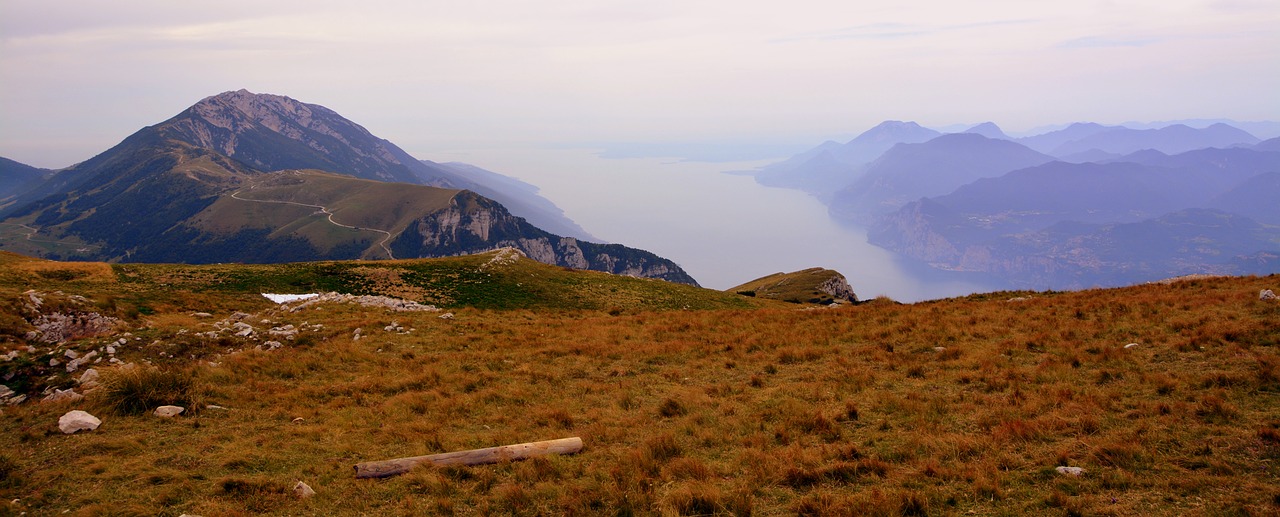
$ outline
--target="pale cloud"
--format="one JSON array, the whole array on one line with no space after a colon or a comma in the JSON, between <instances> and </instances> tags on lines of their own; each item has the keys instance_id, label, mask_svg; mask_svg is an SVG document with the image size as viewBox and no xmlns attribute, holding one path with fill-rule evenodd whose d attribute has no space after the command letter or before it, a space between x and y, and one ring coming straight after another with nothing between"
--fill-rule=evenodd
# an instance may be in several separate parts
<instances>
[{"instance_id":1,"label":"pale cloud","mask_svg":"<svg viewBox=\"0 0 1280 517\"><path fill-rule=\"evenodd\" d=\"M791 141L854 133L885 119L913 119L932 124L993 120L1012 128L1078 120L1111 121L1193 117L1280 118L1273 91L1280 91L1280 66L1280 7L1273 2L1170 0L1056 2L916 0L869 6L862 2L802 0L788 3L714 0L410 1L349 2L288 0L203 2L64 0L5 0L0 11L0 155L55 166L86 158L140 127L163 120L208 95L239 88L286 95L330 107L420 155L468 146L587 141Z\"/></svg>"}]
</instances>

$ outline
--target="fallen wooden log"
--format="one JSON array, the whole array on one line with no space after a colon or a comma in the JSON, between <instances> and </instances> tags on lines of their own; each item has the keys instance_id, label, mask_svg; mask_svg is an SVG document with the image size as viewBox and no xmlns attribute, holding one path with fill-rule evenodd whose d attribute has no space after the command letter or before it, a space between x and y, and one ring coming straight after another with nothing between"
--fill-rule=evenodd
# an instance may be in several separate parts
<instances>
[{"instance_id":1,"label":"fallen wooden log","mask_svg":"<svg viewBox=\"0 0 1280 517\"><path fill-rule=\"evenodd\" d=\"M438 466L451 465L475 465L520 460L533 457L557 454L571 454L581 451L583 443L580 437L567 438L510 445L405 458L360 463L354 466L357 478L382 478L398 475L407 472L420 463L431 463Z\"/></svg>"}]
</instances>

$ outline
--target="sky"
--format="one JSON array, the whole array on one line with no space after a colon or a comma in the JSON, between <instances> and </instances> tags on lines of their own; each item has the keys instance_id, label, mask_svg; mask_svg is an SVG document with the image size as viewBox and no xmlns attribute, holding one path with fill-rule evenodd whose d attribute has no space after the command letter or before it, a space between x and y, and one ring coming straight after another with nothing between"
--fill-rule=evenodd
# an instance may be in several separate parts
<instances>
[{"instance_id":1,"label":"sky","mask_svg":"<svg viewBox=\"0 0 1280 517\"><path fill-rule=\"evenodd\" d=\"M929 126L994 121L1010 131L1083 120L1105 123L1191 118L1280 119L1280 3L1273 0L974 0L906 0L886 2L835 0L604 0L344 1L0 0L0 156L43 167L64 167L91 157L145 126L163 121L211 94L243 88L327 106L423 159L464 150L610 144L751 145L780 154L789 146L808 147L827 139L851 137L883 120L914 120Z\"/></svg>"}]
</instances>

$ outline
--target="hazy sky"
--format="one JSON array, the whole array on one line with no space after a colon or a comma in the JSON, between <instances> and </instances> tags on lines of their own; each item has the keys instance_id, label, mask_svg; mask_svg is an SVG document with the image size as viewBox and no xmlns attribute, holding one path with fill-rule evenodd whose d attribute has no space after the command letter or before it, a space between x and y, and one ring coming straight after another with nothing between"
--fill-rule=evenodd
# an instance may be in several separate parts
<instances>
[{"instance_id":1,"label":"hazy sky","mask_svg":"<svg viewBox=\"0 0 1280 517\"><path fill-rule=\"evenodd\" d=\"M162 121L207 96L240 88L326 105L423 159L458 149L600 142L805 142L855 134L885 119L916 120L928 126L992 120L1011 130L1078 120L1105 122L1189 118L1280 119L1280 3L1273 0L952 1L744 0L530 0L262 1L0 0L0 155L46 168L65 166L96 154L143 126Z\"/></svg>"}]
</instances>

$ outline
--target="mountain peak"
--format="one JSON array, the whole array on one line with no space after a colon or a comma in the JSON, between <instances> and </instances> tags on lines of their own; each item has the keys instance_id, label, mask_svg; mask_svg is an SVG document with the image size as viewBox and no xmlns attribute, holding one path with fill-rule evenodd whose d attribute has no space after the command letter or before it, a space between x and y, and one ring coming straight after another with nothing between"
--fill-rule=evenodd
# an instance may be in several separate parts
<instances>
[{"instance_id":1,"label":"mountain peak","mask_svg":"<svg viewBox=\"0 0 1280 517\"><path fill-rule=\"evenodd\" d=\"M191 112L217 127L231 130L238 133L251 124L259 124L271 130L296 140L300 138L302 129L308 129L332 136L338 136L339 132L331 127L333 121L318 120L324 118L337 119L348 125L364 130L322 106L306 104L286 96L267 94L256 94L244 89L230 91L206 98L193 106Z\"/></svg>"},{"instance_id":2,"label":"mountain peak","mask_svg":"<svg viewBox=\"0 0 1280 517\"><path fill-rule=\"evenodd\" d=\"M966 133L978 134L993 139L1010 139L994 122L985 122L974 126L964 131Z\"/></svg>"}]
</instances>

